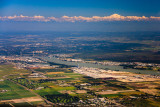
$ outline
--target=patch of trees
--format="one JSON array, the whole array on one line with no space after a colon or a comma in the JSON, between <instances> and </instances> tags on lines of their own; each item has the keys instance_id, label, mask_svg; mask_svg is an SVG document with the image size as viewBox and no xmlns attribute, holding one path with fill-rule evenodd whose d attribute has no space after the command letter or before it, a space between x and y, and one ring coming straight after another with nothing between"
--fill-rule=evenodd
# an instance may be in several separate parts
<instances>
[{"instance_id":1,"label":"patch of trees","mask_svg":"<svg viewBox=\"0 0 160 107\"><path fill-rule=\"evenodd\" d=\"M30 89L35 89L39 87L40 83L36 81L24 79L12 79L13 81L22 85Z\"/></svg>"},{"instance_id":2,"label":"patch of trees","mask_svg":"<svg viewBox=\"0 0 160 107\"><path fill-rule=\"evenodd\" d=\"M38 80L39 83L43 83L47 82L56 81L55 79L42 79Z\"/></svg>"},{"instance_id":3,"label":"patch of trees","mask_svg":"<svg viewBox=\"0 0 160 107\"><path fill-rule=\"evenodd\" d=\"M74 103L79 101L79 98L75 96L71 96L67 94L60 94L58 95L45 95L44 97L48 100L54 103L66 103L64 104Z\"/></svg>"}]
</instances>

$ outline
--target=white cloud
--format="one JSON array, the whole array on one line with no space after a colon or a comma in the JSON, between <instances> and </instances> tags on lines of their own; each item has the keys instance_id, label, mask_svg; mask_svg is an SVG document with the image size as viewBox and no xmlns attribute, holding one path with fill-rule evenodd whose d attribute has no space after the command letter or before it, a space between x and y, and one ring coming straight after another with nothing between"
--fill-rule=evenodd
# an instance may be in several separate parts
<instances>
[{"instance_id":1,"label":"white cloud","mask_svg":"<svg viewBox=\"0 0 160 107\"><path fill-rule=\"evenodd\" d=\"M21 16L15 16L17 15L13 16L8 16L0 17L0 20L5 21L11 21L9 20L14 21L45 21L43 22L51 21L47 19L43 16L32 16L34 17L19 15Z\"/></svg>"},{"instance_id":2,"label":"white cloud","mask_svg":"<svg viewBox=\"0 0 160 107\"><path fill-rule=\"evenodd\" d=\"M79 22L83 21L88 22L92 22L107 21L160 21L160 17L150 16L152 17L140 16L122 16L118 14L113 14L113 15L101 17L99 16L86 17L82 16L75 16L71 17L67 16L63 16L59 18L53 17L36 16L22 16L24 15L16 16L17 15L13 16L8 16L0 17L0 20L3 21L38 21L45 22L54 21L61 22L65 21L70 22L74 22L79 21Z\"/></svg>"},{"instance_id":3,"label":"white cloud","mask_svg":"<svg viewBox=\"0 0 160 107\"><path fill-rule=\"evenodd\" d=\"M156 20L160 21L160 17L157 17L151 16L150 19Z\"/></svg>"}]
</instances>

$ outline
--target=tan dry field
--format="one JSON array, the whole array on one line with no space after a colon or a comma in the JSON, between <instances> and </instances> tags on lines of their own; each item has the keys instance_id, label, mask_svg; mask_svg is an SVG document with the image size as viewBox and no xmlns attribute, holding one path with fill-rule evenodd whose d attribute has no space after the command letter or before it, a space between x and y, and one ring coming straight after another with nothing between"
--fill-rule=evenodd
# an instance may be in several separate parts
<instances>
[{"instance_id":1,"label":"tan dry field","mask_svg":"<svg viewBox=\"0 0 160 107\"><path fill-rule=\"evenodd\" d=\"M149 88L154 88L159 87L157 85L147 84L143 86L147 86Z\"/></svg>"},{"instance_id":2,"label":"tan dry field","mask_svg":"<svg viewBox=\"0 0 160 107\"><path fill-rule=\"evenodd\" d=\"M88 89L92 91L95 91L104 89L106 87L96 87L98 88L94 87L95 88L91 87L93 88L85 88Z\"/></svg>"},{"instance_id":3,"label":"tan dry field","mask_svg":"<svg viewBox=\"0 0 160 107\"><path fill-rule=\"evenodd\" d=\"M65 72L47 72L46 74L50 75L55 74L63 74Z\"/></svg>"},{"instance_id":4,"label":"tan dry field","mask_svg":"<svg viewBox=\"0 0 160 107\"><path fill-rule=\"evenodd\" d=\"M68 91L64 90L63 91L59 91L60 93L65 94L65 93L70 94L75 94L75 93L69 90Z\"/></svg>"},{"instance_id":5,"label":"tan dry field","mask_svg":"<svg viewBox=\"0 0 160 107\"><path fill-rule=\"evenodd\" d=\"M150 94L155 95L157 95L160 91L156 89L139 89L139 91Z\"/></svg>"},{"instance_id":6,"label":"tan dry field","mask_svg":"<svg viewBox=\"0 0 160 107\"><path fill-rule=\"evenodd\" d=\"M131 92L136 90L128 90L116 91L109 90L107 91L95 92L98 94L104 95L107 94L116 94L126 92Z\"/></svg>"},{"instance_id":7,"label":"tan dry field","mask_svg":"<svg viewBox=\"0 0 160 107\"><path fill-rule=\"evenodd\" d=\"M8 100L4 100L0 101L0 103L5 102L19 103L28 102L34 102L39 101L43 101L41 98L37 97L30 97L26 98L16 99Z\"/></svg>"},{"instance_id":8,"label":"tan dry field","mask_svg":"<svg viewBox=\"0 0 160 107\"><path fill-rule=\"evenodd\" d=\"M145 82L150 81L151 82L156 81L160 81L160 79L150 78L137 79L137 78L128 77L127 79L120 79L122 78L118 79L116 79L122 82Z\"/></svg>"},{"instance_id":9,"label":"tan dry field","mask_svg":"<svg viewBox=\"0 0 160 107\"><path fill-rule=\"evenodd\" d=\"M160 85L160 81L155 81L157 82L153 82Z\"/></svg>"},{"instance_id":10,"label":"tan dry field","mask_svg":"<svg viewBox=\"0 0 160 107\"><path fill-rule=\"evenodd\" d=\"M29 75L31 73L21 73L18 75Z\"/></svg>"},{"instance_id":11,"label":"tan dry field","mask_svg":"<svg viewBox=\"0 0 160 107\"><path fill-rule=\"evenodd\" d=\"M85 90L75 90L76 93L80 94L87 93L87 91Z\"/></svg>"},{"instance_id":12,"label":"tan dry field","mask_svg":"<svg viewBox=\"0 0 160 107\"><path fill-rule=\"evenodd\" d=\"M60 79L71 78L71 77L66 76L64 77L51 77L54 79Z\"/></svg>"},{"instance_id":13,"label":"tan dry field","mask_svg":"<svg viewBox=\"0 0 160 107\"><path fill-rule=\"evenodd\" d=\"M39 69L52 69L57 67L39 67Z\"/></svg>"}]
</instances>

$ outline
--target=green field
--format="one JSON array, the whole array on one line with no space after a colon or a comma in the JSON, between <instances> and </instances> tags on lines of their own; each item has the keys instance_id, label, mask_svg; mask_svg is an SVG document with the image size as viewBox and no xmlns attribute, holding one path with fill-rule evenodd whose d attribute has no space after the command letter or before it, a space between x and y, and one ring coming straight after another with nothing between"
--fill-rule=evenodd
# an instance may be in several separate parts
<instances>
[{"instance_id":1,"label":"green field","mask_svg":"<svg viewBox=\"0 0 160 107\"><path fill-rule=\"evenodd\" d=\"M107 94L105 95L101 95L99 96L110 98L118 98L124 95L120 94Z\"/></svg>"},{"instance_id":2,"label":"green field","mask_svg":"<svg viewBox=\"0 0 160 107\"><path fill-rule=\"evenodd\" d=\"M47 89L35 90L35 92L42 96L47 95L58 95L62 93L60 93L56 90L52 88L45 88Z\"/></svg>"},{"instance_id":3,"label":"green field","mask_svg":"<svg viewBox=\"0 0 160 107\"><path fill-rule=\"evenodd\" d=\"M55 86L53 86L53 90L54 89L58 91L67 90L75 90L76 88L72 86L68 87Z\"/></svg>"},{"instance_id":4,"label":"green field","mask_svg":"<svg viewBox=\"0 0 160 107\"><path fill-rule=\"evenodd\" d=\"M11 82L12 81L6 80L5 81L1 81L0 84L0 90L8 90L5 92L0 92L0 100L4 100L15 99L27 97L31 97L35 96L35 95L28 91L16 84Z\"/></svg>"},{"instance_id":5,"label":"green field","mask_svg":"<svg viewBox=\"0 0 160 107\"><path fill-rule=\"evenodd\" d=\"M55 85L51 86L53 88L49 88L38 90L36 90L34 91L42 96L45 95L51 95L62 94L57 91L70 90L74 90L77 88L70 86L72 87L63 87Z\"/></svg>"}]
</instances>

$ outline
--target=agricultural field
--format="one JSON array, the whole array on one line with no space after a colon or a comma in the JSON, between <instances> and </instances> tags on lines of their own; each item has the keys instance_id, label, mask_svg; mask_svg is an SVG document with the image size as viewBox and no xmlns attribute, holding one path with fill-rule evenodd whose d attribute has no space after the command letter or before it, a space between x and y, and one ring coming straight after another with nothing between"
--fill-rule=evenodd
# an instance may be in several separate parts
<instances>
[{"instance_id":1,"label":"agricultural field","mask_svg":"<svg viewBox=\"0 0 160 107\"><path fill-rule=\"evenodd\" d=\"M18 99L19 98L29 97L36 96L22 87L8 80L7 79L15 77L18 77L25 74L29 73L31 72L25 69L17 69L12 65L0 65L0 80L1 78L0 85L0 100Z\"/></svg>"},{"instance_id":2,"label":"agricultural field","mask_svg":"<svg viewBox=\"0 0 160 107\"><path fill-rule=\"evenodd\" d=\"M22 106L20 105L32 106L40 104L45 104L44 101L43 101L29 91L24 88L26 88L33 91L33 93L35 93L39 95L48 101L49 101L55 104L69 104L67 105L76 104L96 104L100 106L103 102L105 104L103 105L112 104L118 104L114 101L117 101L118 103L129 107L133 105L136 106L146 106L138 101L140 101L147 104L151 106L155 106L157 105L160 98L159 95L160 91L159 89L160 85L159 81L151 82L132 82L132 83L117 81L119 80L113 80L97 79L73 72L70 68L63 68L41 69L35 69L31 72L28 70L19 69L13 68L13 66L6 65L2 65L3 67L2 72L3 76L1 77L5 80L0 82L0 90L6 90L6 92L2 92L0 93L1 95L0 100L8 100L12 99L16 102L16 99L20 99L31 98L37 97L37 101L23 102L15 103L12 104L15 106ZM11 75L7 76L7 73L3 73L3 72L8 70L8 72L12 71L14 75ZM14 72L19 72L20 75L18 75ZM31 77L29 76L36 74L36 76ZM0 103L2 106L3 104L4 103ZM3 77L8 77L8 79ZM5 68L5 66L7 67L9 68ZM149 92L152 91L152 93Z\"/></svg>"},{"instance_id":3,"label":"agricultural field","mask_svg":"<svg viewBox=\"0 0 160 107\"><path fill-rule=\"evenodd\" d=\"M9 75L14 76L15 74L15 76L19 75L17 76L24 75L31 73L32 72L25 69L18 69L16 68L12 65L0 65L0 77L1 79L7 77L11 76Z\"/></svg>"},{"instance_id":4,"label":"agricultural field","mask_svg":"<svg viewBox=\"0 0 160 107\"><path fill-rule=\"evenodd\" d=\"M21 86L15 82L11 80L21 77L25 77L28 76L31 72L31 71L24 69L18 69L16 68L12 65L4 64L6 65L0 65L0 81L1 79L0 84L0 106L6 106L10 107L13 106L17 107L18 106L35 106L41 104L45 104L45 103L42 99L38 97L33 93L26 89L24 88L26 87Z\"/></svg>"},{"instance_id":5,"label":"agricultural field","mask_svg":"<svg viewBox=\"0 0 160 107\"><path fill-rule=\"evenodd\" d=\"M36 96L30 92L22 87L21 87L14 83L8 80L3 80L5 81L1 81L0 84L0 92L1 90L0 95L0 100L3 100L16 99L28 97L31 97ZM4 89L4 93L3 91Z\"/></svg>"},{"instance_id":6,"label":"agricultural field","mask_svg":"<svg viewBox=\"0 0 160 107\"><path fill-rule=\"evenodd\" d=\"M54 98L58 98L55 96L59 96L59 99L62 99L66 97L67 95L70 99L70 96L76 97L80 100L82 100L84 101L88 99L92 99L97 96L99 96L109 98L119 97L125 95L120 94L120 92L118 92L115 94L110 93L110 94L103 95L96 93L99 92L100 92L104 90L122 90L133 89L126 84L125 84L118 81L105 81L100 79L96 79L79 74L75 73L74 74L71 70L65 69L58 68L54 69L47 69L46 72L43 68L43 70L38 69L37 71L39 71L45 73L48 78L56 79L54 80L56 81L45 82L40 85L47 86L46 88L39 90L35 90L35 92L46 98L49 97L50 100L52 97ZM54 101L51 100L53 102L59 102L64 103L65 101L60 101L57 99L58 100ZM68 103L70 102L69 100ZM87 85L88 84L90 85Z\"/></svg>"}]
</instances>

